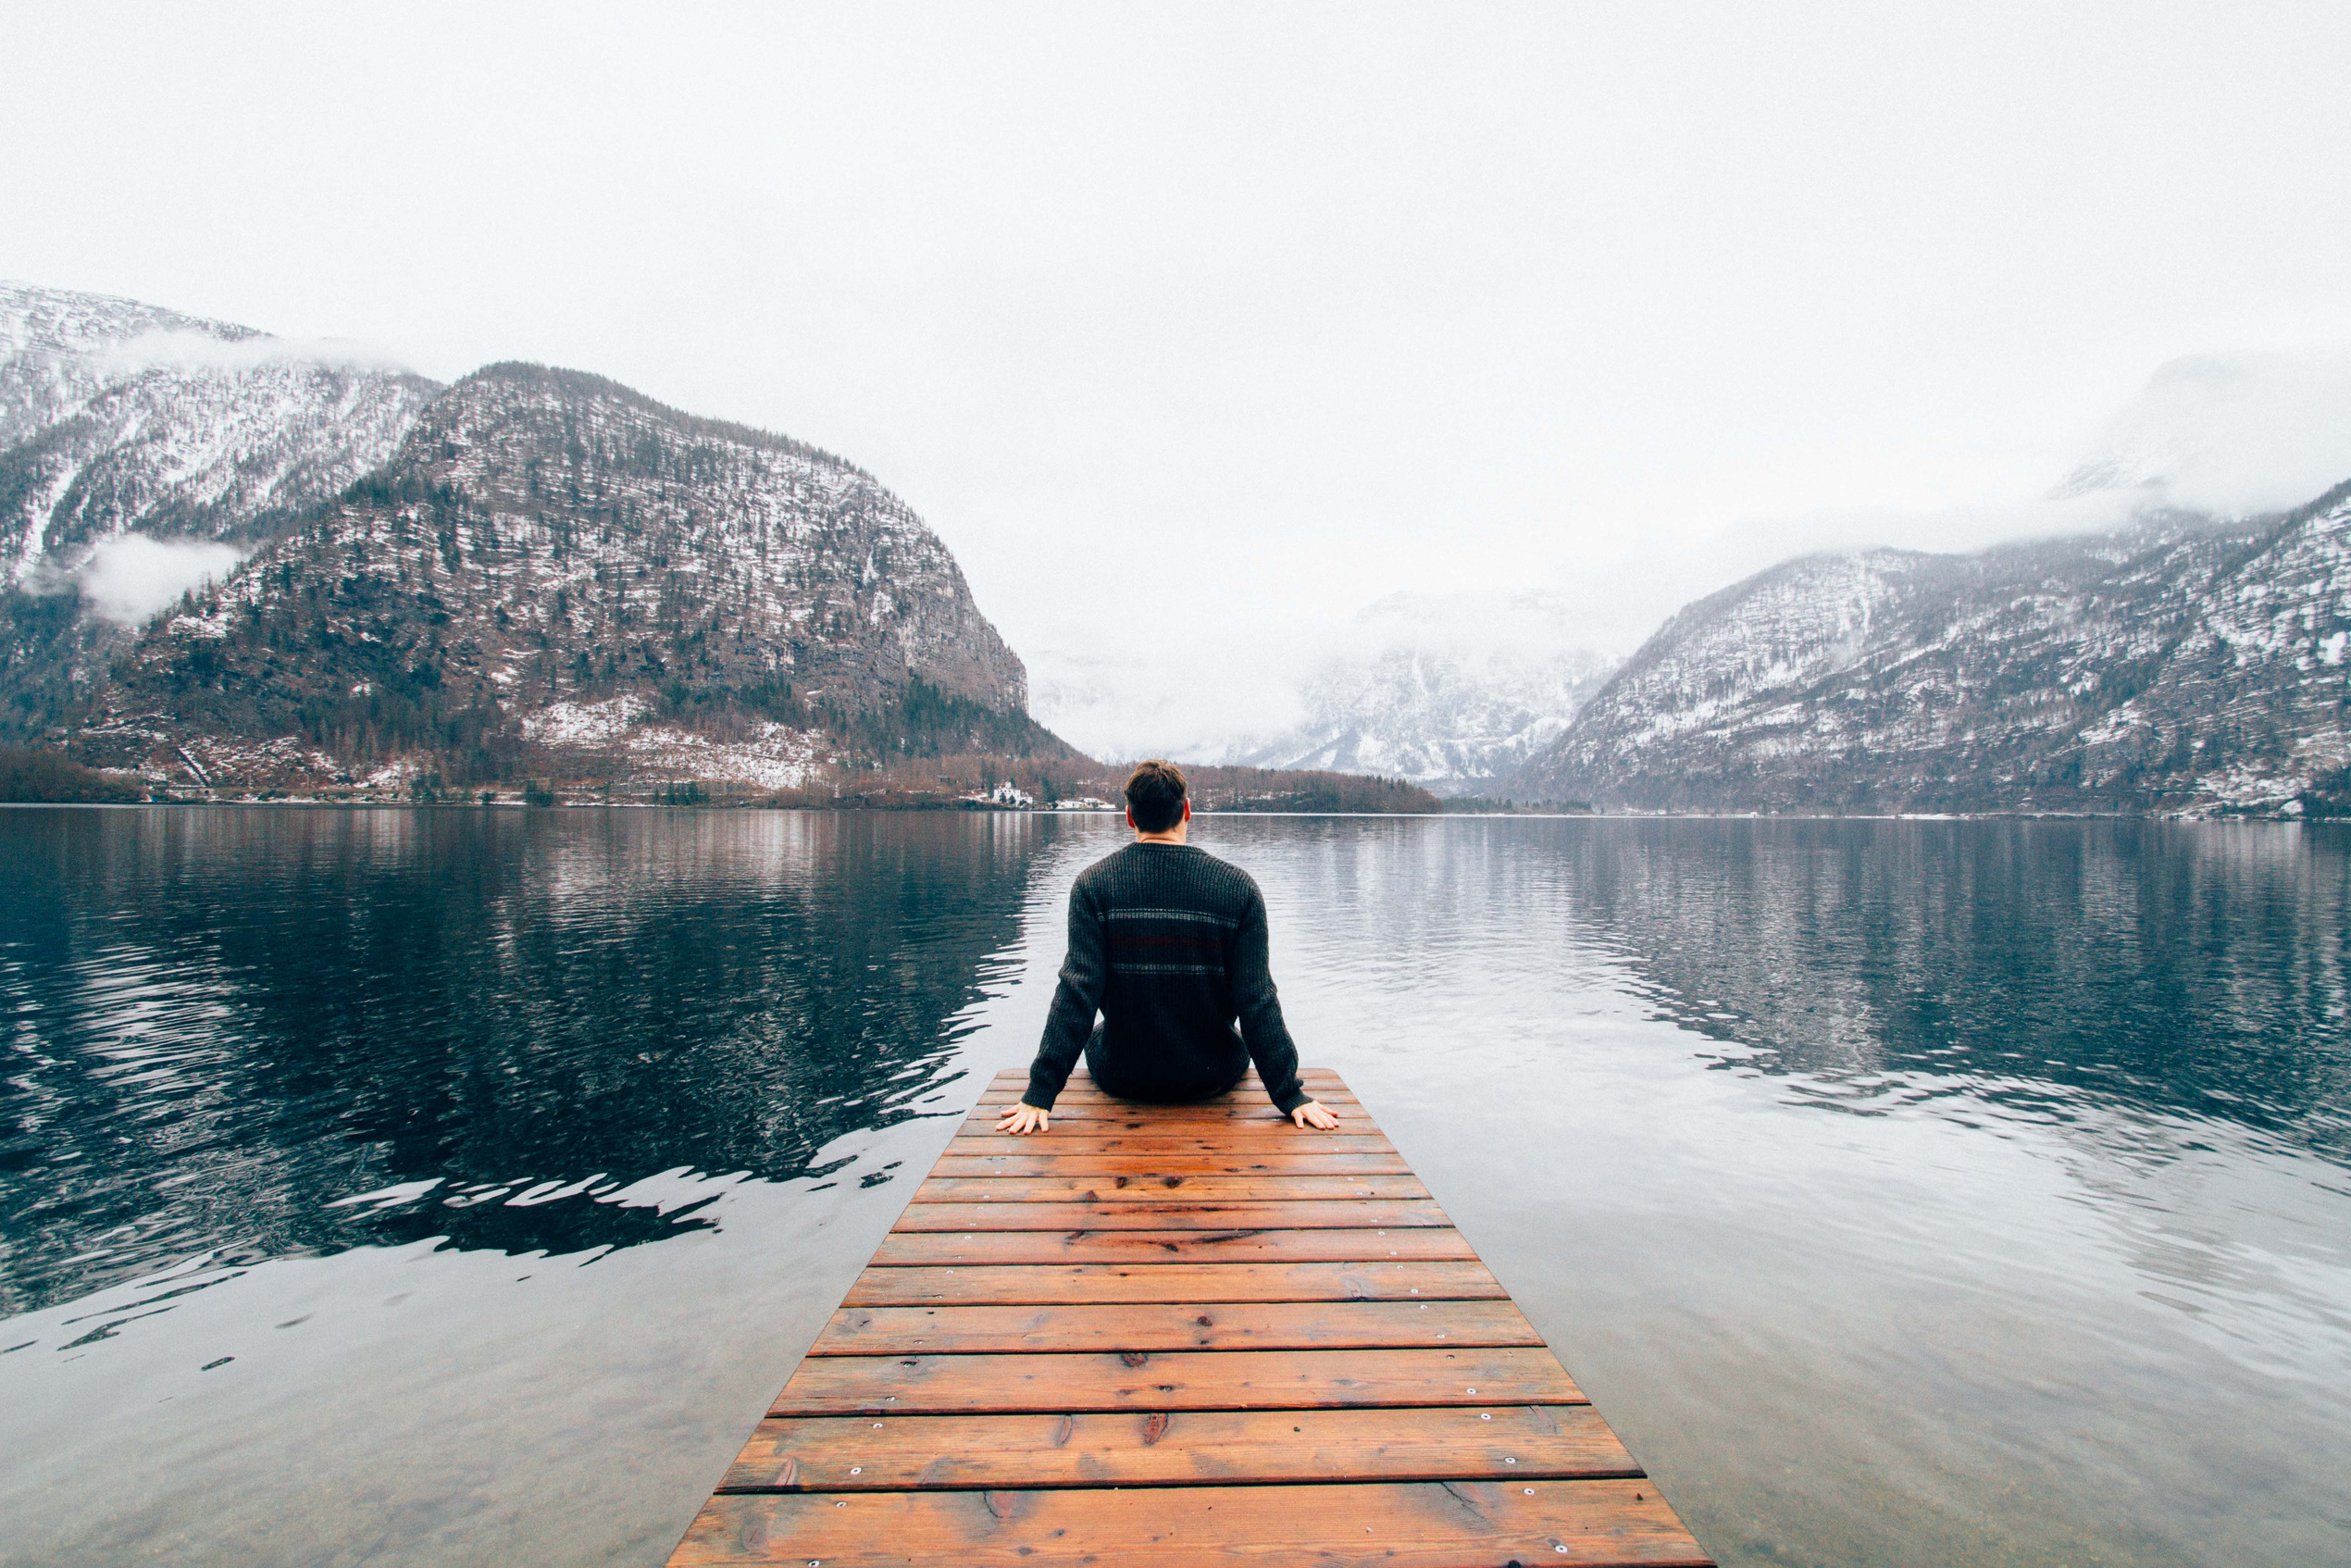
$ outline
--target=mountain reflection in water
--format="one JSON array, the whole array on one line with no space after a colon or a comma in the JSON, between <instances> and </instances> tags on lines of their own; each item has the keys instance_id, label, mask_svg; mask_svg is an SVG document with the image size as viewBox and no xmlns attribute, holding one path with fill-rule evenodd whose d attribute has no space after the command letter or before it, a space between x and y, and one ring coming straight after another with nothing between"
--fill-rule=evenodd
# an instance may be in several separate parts
<instances>
[{"instance_id":1,"label":"mountain reflection in water","mask_svg":"<svg viewBox=\"0 0 2351 1568\"><path fill-rule=\"evenodd\" d=\"M711 1193L674 1179L688 1173L798 1176L842 1133L889 1125L935 1090L952 1041L941 1024L976 995L987 957L1014 940L1031 835L1001 817L930 816L900 822L802 814L58 810L0 815L0 990L8 1007L0 1312L20 1312L199 1253L220 1264L443 1235L458 1247L566 1253L657 1239L692 1224Z\"/></svg>"},{"instance_id":2,"label":"mountain reflection in water","mask_svg":"<svg viewBox=\"0 0 2351 1568\"><path fill-rule=\"evenodd\" d=\"M2345 1161L2351 1151L2351 832L2331 827L1997 820L1958 823L1686 821L1613 824L1560 845L1579 925L1600 946L1626 953L1661 1014L1734 1047L1723 1064L1802 1078L1800 1091L1858 1113L1965 1093L2012 1115L2067 1120L2087 1102L2238 1123Z\"/></svg>"},{"instance_id":3,"label":"mountain reflection in water","mask_svg":"<svg viewBox=\"0 0 2351 1568\"><path fill-rule=\"evenodd\" d=\"M1044 815L174 809L0 810L0 1562L660 1562L989 1073L1027 1061L1052 990L1070 880L1123 838L1114 819ZM1286 1013L1308 1061L1339 1069L1709 1548L1724 1562L1986 1568L2015 1563L2305 1564L2351 1556L2351 830L2336 825L1202 816L1195 840L1249 869L1265 890Z\"/></svg>"}]
</instances>

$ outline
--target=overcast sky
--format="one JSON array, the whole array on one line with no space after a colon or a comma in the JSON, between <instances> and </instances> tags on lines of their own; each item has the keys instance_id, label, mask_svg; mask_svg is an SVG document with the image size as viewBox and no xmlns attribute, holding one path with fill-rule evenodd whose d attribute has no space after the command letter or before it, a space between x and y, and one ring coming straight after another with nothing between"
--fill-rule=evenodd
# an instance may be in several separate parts
<instances>
[{"instance_id":1,"label":"overcast sky","mask_svg":"<svg viewBox=\"0 0 2351 1568\"><path fill-rule=\"evenodd\" d=\"M2337 355L2351 345L2350 6L12 6L0 14L0 276L124 294L293 335L357 338L436 376L516 356L594 368L692 410L773 427L851 455L912 501L959 554L985 609L1031 660L1178 647L1233 681L1217 651L1339 621L1385 593L1552 586L1587 605L1596 640L1627 645L1678 602L1797 547L1854 538L1956 547L2014 529L2166 360L2216 350Z\"/></svg>"}]
</instances>

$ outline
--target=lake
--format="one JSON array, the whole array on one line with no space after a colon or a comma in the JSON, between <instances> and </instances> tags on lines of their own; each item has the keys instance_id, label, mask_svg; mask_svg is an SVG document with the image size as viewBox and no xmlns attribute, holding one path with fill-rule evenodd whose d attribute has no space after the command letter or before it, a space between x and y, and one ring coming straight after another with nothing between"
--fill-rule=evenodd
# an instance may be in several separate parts
<instances>
[{"instance_id":1,"label":"lake","mask_svg":"<svg viewBox=\"0 0 2351 1568\"><path fill-rule=\"evenodd\" d=\"M1071 877L1123 839L1106 817L626 811L0 808L0 1562L659 1563L989 1075L1028 1059L1048 1005ZM1201 817L1193 840L1252 871L1268 897L1276 977L1305 1061L1341 1070L1701 1538L1726 1564L2309 1564L2351 1562L2351 834L2314 824Z\"/></svg>"}]
</instances>

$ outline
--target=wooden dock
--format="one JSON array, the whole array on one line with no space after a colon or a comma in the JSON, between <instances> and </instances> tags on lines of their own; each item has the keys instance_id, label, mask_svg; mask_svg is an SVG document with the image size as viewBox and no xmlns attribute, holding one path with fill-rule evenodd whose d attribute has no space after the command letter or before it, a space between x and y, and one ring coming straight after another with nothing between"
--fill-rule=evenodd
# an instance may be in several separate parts
<instances>
[{"instance_id":1,"label":"wooden dock","mask_svg":"<svg viewBox=\"0 0 2351 1568\"><path fill-rule=\"evenodd\" d=\"M670 1558L672 1568L736 1563L1174 1568L1217 1562L1452 1568L1538 1564L1707 1564L1705 1553L1336 1074L1308 1073L1308 1089L1343 1119L1335 1134L1295 1129L1270 1106L1252 1075L1236 1093L1200 1107L1139 1107L1108 1099L1081 1076L1060 1097L1050 1133L1014 1140L993 1126L1026 1084L1015 1072L993 1081Z\"/></svg>"}]
</instances>

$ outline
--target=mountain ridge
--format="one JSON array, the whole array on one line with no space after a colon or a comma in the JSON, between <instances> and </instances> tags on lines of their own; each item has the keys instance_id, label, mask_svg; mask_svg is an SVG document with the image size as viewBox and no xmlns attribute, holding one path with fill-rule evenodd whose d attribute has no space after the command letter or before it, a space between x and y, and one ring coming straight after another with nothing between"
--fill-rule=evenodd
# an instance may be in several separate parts
<instances>
[{"instance_id":1,"label":"mountain ridge","mask_svg":"<svg viewBox=\"0 0 2351 1568\"><path fill-rule=\"evenodd\" d=\"M2248 519L2161 511L2108 532L2013 543L1959 556L1885 550L1831 553L1782 563L1678 611L1635 653L1556 742L1506 782L1511 793L1647 810L2065 810L2298 812L2332 799L2351 753L2344 649L2351 616L2351 483L2284 514ZM2266 624L2233 614L2232 604L2266 607Z\"/></svg>"},{"instance_id":2,"label":"mountain ridge","mask_svg":"<svg viewBox=\"0 0 2351 1568\"><path fill-rule=\"evenodd\" d=\"M109 296L6 283L0 305L0 728L67 744L81 760L139 772L155 790L403 788L418 778L468 784L521 778L689 778L787 792L836 772L976 755L1085 761L1028 716L1026 668L977 607L952 554L904 502L848 459L790 436L680 410L593 372L505 360L443 384L244 327Z\"/></svg>"},{"instance_id":3,"label":"mountain ridge","mask_svg":"<svg viewBox=\"0 0 2351 1568\"><path fill-rule=\"evenodd\" d=\"M422 415L391 461L264 545L224 582L146 627L119 662L114 687L78 740L85 755L199 778L238 769L278 785L357 781L417 753L436 756L454 782L650 769L773 789L799 788L826 767L892 753L1076 755L1026 716L1025 670L977 609L952 555L921 520L863 469L793 438L686 414L594 373L506 361L461 378Z\"/></svg>"}]
</instances>

